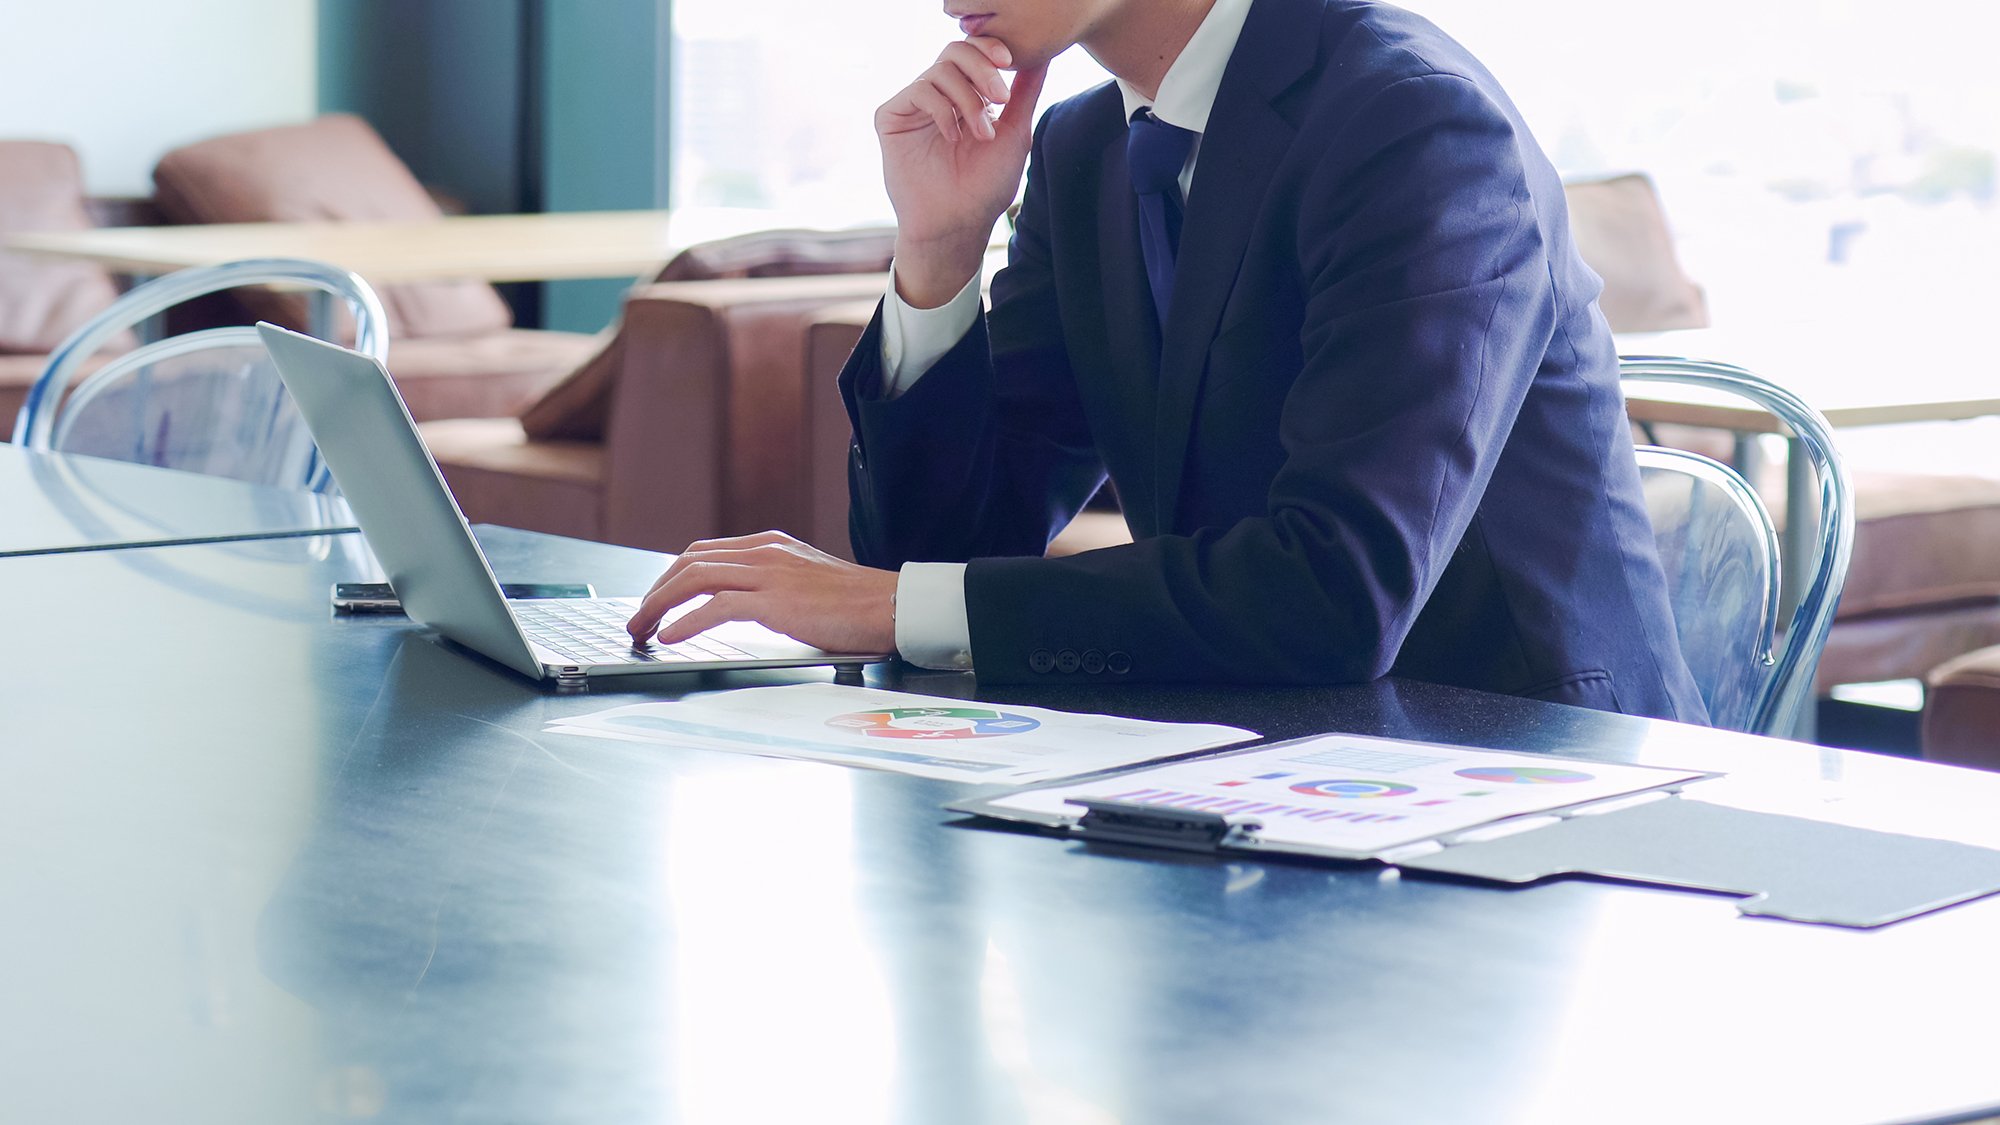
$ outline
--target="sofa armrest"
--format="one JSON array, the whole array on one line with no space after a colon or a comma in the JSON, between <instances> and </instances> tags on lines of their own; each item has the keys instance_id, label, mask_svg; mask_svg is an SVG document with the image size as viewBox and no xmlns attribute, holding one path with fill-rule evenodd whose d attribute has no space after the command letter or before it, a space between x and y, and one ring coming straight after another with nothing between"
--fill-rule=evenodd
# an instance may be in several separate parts
<instances>
[{"instance_id":1,"label":"sofa armrest","mask_svg":"<svg viewBox=\"0 0 2000 1125\"><path fill-rule=\"evenodd\" d=\"M886 292L887 274L855 274L659 283L636 288L627 298L622 332L624 345L606 430L605 532L610 540L676 551L692 539L777 528L810 540L815 534L807 503L810 478L806 330L822 308Z\"/></svg>"},{"instance_id":2,"label":"sofa armrest","mask_svg":"<svg viewBox=\"0 0 2000 1125\"><path fill-rule=\"evenodd\" d=\"M1957 657L1940 665L1929 674L1922 726L1922 754L1928 760L1988 769L2000 769L2000 645Z\"/></svg>"}]
</instances>

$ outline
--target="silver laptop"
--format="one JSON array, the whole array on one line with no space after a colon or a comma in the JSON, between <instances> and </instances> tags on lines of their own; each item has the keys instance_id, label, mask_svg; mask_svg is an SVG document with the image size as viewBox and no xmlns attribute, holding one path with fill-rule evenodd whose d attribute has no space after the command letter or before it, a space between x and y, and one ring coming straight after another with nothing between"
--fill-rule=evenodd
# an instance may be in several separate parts
<instances>
[{"instance_id":1,"label":"silver laptop","mask_svg":"<svg viewBox=\"0 0 2000 1125\"><path fill-rule=\"evenodd\" d=\"M891 658L890 653L833 653L805 645L752 622L728 622L678 645L635 645L623 627L639 603L630 598L507 600L384 367L372 357L262 322L258 327L279 372L408 616L458 643L530 677L569 683L606 675L747 668L859 665Z\"/></svg>"}]
</instances>

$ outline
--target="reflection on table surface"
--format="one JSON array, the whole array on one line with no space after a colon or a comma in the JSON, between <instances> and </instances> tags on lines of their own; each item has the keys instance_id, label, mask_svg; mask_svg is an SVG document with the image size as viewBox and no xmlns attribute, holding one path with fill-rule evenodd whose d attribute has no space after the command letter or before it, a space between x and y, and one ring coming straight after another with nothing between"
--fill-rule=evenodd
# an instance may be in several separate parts
<instances>
[{"instance_id":1,"label":"reflection on table surface","mask_svg":"<svg viewBox=\"0 0 2000 1125\"><path fill-rule=\"evenodd\" d=\"M14 1115L23 1120L748 1121L989 1122L1895 1120L2000 1102L1993 1033L1961 1015L2000 1004L2000 981L1983 968L2000 933L2000 901L1977 903L1873 933L1740 920L1728 898L1570 882L1509 891L1350 865L1251 861L1089 847L1034 833L971 827L939 807L965 787L860 770L544 734L547 720L694 690L796 680L797 673L660 677L577 695L552 694L394 618L334 619L325 591L372 565L358 536L0 559L13 588L39 592L8 607L10 635L37 639L0 657L8 701L0 822L10 926L0 930L0 1038ZM968 677L882 671L872 682L935 694L1245 725L1275 737L1332 729L1736 772L1740 790L1836 808L1858 793L1993 804L2000 778L1397 681L1334 689L981 689ZM607 595L642 590L662 560L638 552L482 527L503 580L595 582Z\"/></svg>"},{"instance_id":2,"label":"reflection on table surface","mask_svg":"<svg viewBox=\"0 0 2000 1125\"><path fill-rule=\"evenodd\" d=\"M0 521L0 555L23 554L312 533L354 528L354 519L339 497L248 484L232 480L105 459L32 450L0 442L0 497L5 497L6 518Z\"/></svg>"}]
</instances>

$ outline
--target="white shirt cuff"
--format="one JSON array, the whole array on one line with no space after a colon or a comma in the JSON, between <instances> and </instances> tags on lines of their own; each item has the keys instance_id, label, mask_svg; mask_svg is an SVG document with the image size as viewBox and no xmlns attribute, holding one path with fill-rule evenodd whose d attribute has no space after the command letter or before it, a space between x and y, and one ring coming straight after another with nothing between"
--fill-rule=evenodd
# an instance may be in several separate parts
<instances>
[{"instance_id":1,"label":"white shirt cuff","mask_svg":"<svg viewBox=\"0 0 2000 1125\"><path fill-rule=\"evenodd\" d=\"M904 301L896 291L892 266L891 280L883 308L882 353L883 377L882 394L885 399L894 399L906 391L963 337L979 315L981 274L976 272L956 296L943 305L933 309L918 309Z\"/></svg>"},{"instance_id":2,"label":"white shirt cuff","mask_svg":"<svg viewBox=\"0 0 2000 1125\"><path fill-rule=\"evenodd\" d=\"M969 671L972 667L964 585L965 563L906 563L900 570L896 596L895 641L899 654L908 662L934 670Z\"/></svg>"}]
</instances>

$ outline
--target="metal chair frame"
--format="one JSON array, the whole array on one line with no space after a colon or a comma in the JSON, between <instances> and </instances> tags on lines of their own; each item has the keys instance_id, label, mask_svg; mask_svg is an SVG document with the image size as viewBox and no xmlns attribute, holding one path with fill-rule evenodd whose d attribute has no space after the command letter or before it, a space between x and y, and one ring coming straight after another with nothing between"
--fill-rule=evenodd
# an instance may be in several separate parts
<instances>
[{"instance_id":1,"label":"metal chair frame","mask_svg":"<svg viewBox=\"0 0 2000 1125\"><path fill-rule=\"evenodd\" d=\"M129 372L163 360L210 348L242 346L261 351L264 345L253 327L229 327L203 330L144 343L84 378L65 399L65 392L81 365L116 335L132 329L182 303L207 294L250 285L278 285L313 290L317 298L340 299L356 323L355 349L385 360L388 348L387 318L377 295L360 276L319 261L270 257L177 271L136 286L71 334L52 354L50 361L30 389L16 421L12 441L32 449L61 449L68 419ZM331 472L315 452L299 486L323 493L334 488Z\"/></svg>"},{"instance_id":2,"label":"metal chair frame","mask_svg":"<svg viewBox=\"0 0 2000 1125\"><path fill-rule=\"evenodd\" d=\"M1707 463L1700 471L1711 481L1719 481L1738 502L1752 505L1784 573L1799 579L1794 610L1779 642L1772 625L1779 617L1779 584L1773 583L1758 647L1769 670L1747 728L1752 732L1784 737L1796 731L1811 689L1820 655L1833 623L1852 552L1855 520L1851 485L1832 438L1832 427L1818 411L1790 391L1738 366L1713 361L1663 356L1627 356L1620 359L1621 381L1675 384L1724 392L1754 404L1777 418L1790 431L1792 456L1807 458L1818 484L1817 552L1808 570L1804 558L1786 559L1779 545L1774 523L1760 499L1738 473L1696 453L1683 455ZM1671 466L1658 457L1653 447L1643 447L1653 465L1683 470L1693 462L1677 457ZM1787 518L1797 522L1805 514L1791 511Z\"/></svg>"},{"instance_id":3,"label":"metal chair frame","mask_svg":"<svg viewBox=\"0 0 2000 1125\"><path fill-rule=\"evenodd\" d=\"M1642 445L1635 449L1642 479L1646 483L1649 509L1653 508L1653 482L1662 476L1689 478L1692 486L1703 490L1703 497L1723 503L1740 529L1749 529L1744 541L1754 545L1754 580L1761 595L1754 600L1756 631L1749 643L1752 666L1739 667L1737 679L1730 683L1704 682L1703 672L1711 660L1695 661L1679 611L1688 577L1670 559L1662 541L1661 563L1666 570L1676 615L1676 627L1707 706L1711 723L1727 729L1747 729L1761 704L1775 665L1781 595L1780 545L1777 529L1760 497L1742 476L1727 465L1699 453L1669 447ZM1746 692L1744 686L1753 670L1759 673L1756 684ZM1733 650L1720 655L1734 658L1741 654ZM1654 509L1656 534L1662 529Z\"/></svg>"}]
</instances>

